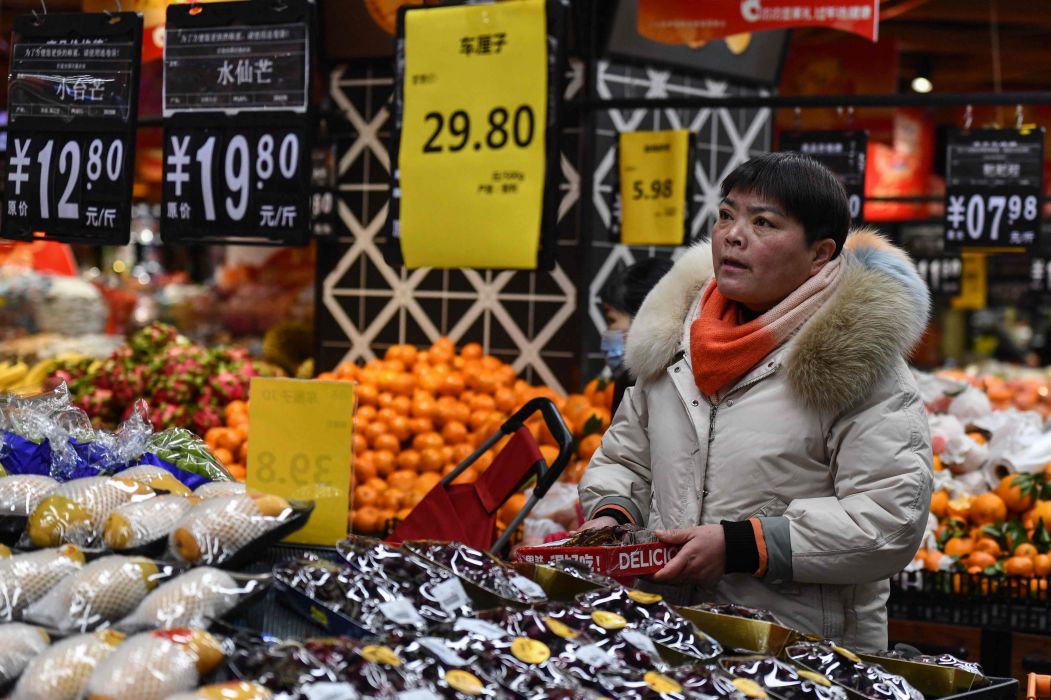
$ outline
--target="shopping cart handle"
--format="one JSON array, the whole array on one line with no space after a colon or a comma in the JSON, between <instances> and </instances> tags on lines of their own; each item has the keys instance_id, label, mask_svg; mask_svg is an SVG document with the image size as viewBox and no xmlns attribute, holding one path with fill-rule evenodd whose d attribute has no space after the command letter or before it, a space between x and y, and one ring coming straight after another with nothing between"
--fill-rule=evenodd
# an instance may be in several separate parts
<instances>
[{"instance_id":1,"label":"shopping cart handle","mask_svg":"<svg viewBox=\"0 0 1051 700\"><path fill-rule=\"evenodd\" d=\"M550 399L539 397L529 401L514 413L505 423L503 429L508 434L512 433L523 425L526 418L539 411L552 435L558 444L559 453L554 462L545 469L542 466L533 492L538 499L543 497L560 476L569 462L572 455L573 437L555 404Z\"/></svg>"}]
</instances>

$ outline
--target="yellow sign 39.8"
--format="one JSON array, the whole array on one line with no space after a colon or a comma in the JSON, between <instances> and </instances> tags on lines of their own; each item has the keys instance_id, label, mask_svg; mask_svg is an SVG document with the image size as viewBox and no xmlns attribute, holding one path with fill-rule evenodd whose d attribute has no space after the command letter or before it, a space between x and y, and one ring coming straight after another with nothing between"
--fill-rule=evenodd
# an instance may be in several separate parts
<instances>
[{"instance_id":1,"label":"yellow sign 39.8","mask_svg":"<svg viewBox=\"0 0 1051 700\"><path fill-rule=\"evenodd\" d=\"M546 0L522 0L504 3L411 9L404 16L403 112L397 166L400 195L398 234L406 267L536 268L540 236L545 182L548 70Z\"/></svg>"}]
</instances>

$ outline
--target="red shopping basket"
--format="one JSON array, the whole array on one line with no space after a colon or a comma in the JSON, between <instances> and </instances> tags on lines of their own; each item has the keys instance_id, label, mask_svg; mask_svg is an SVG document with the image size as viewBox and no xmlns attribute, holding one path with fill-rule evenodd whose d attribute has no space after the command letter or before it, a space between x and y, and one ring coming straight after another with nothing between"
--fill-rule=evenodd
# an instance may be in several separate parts
<instances>
[{"instance_id":1,"label":"red shopping basket","mask_svg":"<svg viewBox=\"0 0 1051 700\"><path fill-rule=\"evenodd\" d=\"M407 540L430 539L461 542L477 549L499 553L534 506L557 480L570 459L573 439L555 404L547 398L536 398L527 403L514 414L492 435L429 492L387 538L388 542L397 544ZM539 411L559 445L559 454L552 465L547 465L531 432L524 425L524 421ZM530 498L498 539L496 533L497 513L500 507L534 476L537 483ZM475 482L468 484L451 484L456 477L502 438L511 434L511 439L497 455L490 466Z\"/></svg>"}]
</instances>

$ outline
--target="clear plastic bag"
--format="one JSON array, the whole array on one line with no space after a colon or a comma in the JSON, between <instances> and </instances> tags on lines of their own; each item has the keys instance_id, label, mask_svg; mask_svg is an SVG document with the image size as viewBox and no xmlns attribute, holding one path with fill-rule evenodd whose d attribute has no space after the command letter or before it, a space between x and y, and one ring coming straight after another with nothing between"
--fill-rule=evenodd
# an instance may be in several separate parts
<instances>
[{"instance_id":1,"label":"clear plastic bag","mask_svg":"<svg viewBox=\"0 0 1051 700\"><path fill-rule=\"evenodd\" d=\"M172 574L170 567L162 567L149 559L111 555L90 562L79 571L65 578L43 597L27 608L24 614L25 619L64 632L84 632L121 619L135 609L158 584Z\"/></svg>"},{"instance_id":2,"label":"clear plastic bag","mask_svg":"<svg viewBox=\"0 0 1051 700\"><path fill-rule=\"evenodd\" d=\"M118 478L102 477L88 477L63 484L50 492L30 515L27 527L28 540L36 547L50 547L66 542L87 546L95 544L100 538L104 521L112 511L124 504L154 497L154 491L141 483Z\"/></svg>"},{"instance_id":3,"label":"clear plastic bag","mask_svg":"<svg viewBox=\"0 0 1051 700\"><path fill-rule=\"evenodd\" d=\"M924 700L924 696L900 676L892 674L879 665L865 663L852 653L828 643L805 643L793 644L785 650L789 659L870 700Z\"/></svg>"},{"instance_id":4,"label":"clear plastic bag","mask_svg":"<svg viewBox=\"0 0 1051 700\"><path fill-rule=\"evenodd\" d=\"M47 494L59 486L59 482L48 476L29 474L13 474L0 478L0 516L26 517L35 509Z\"/></svg>"},{"instance_id":5,"label":"clear plastic bag","mask_svg":"<svg viewBox=\"0 0 1051 700\"><path fill-rule=\"evenodd\" d=\"M143 546L170 535L181 518L196 504L196 500L179 495L161 495L149 499L125 504L117 508L108 515L102 527L102 541L110 549L119 551Z\"/></svg>"},{"instance_id":6,"label":"clear plastic bag","mask_svg":"<svg viewBox=\"0 0 1051 700\"><path fill-rule=\"evenodd\" d=\"M208 632L198 629L179 628L171 630L147 632L128 638L117 651L98 664L87 683L85 694L94 700L163 700L173 694L194 690L199 684L201 678L216 668L225 658L226 652L219 640Z\"/></svg>"},{"instance_id":7,"label":"clear plastic bag","mask_svg":"<svg viewBox=\"0 0 1051 700\"><path fill-rule=\"evenodd\" d=\"M135 610L119 624L119 628L129 630L154 629L168 629L180 627L194 627L205 628L228 613L244 599L257 593L266 585L265 579L258 577L236 577L224 571L209 567L201 567L186 572L160 586L148 594Z\"/></svg>"},{"instance_id":8,"label":"clear plastic bag","mask_svg":"<svg viewBox=\"0 0 1051 700\"><path fill-rule=\"evenodd\" d=\"M247 490L245 483L233 481L211 481L196 488L193 493L197 497L203 499L207 499L225 496L230 496L246 494Z\"/></svg>"},{"instance_id":9,"label":"clear plastic bag","mask_svg":"<svg viewBox=\"0 0 1051 700\"><path fill-rule=\"evenodd\" d=\"M119 472L120 478L141 483L156 491L164 491L174 495L187 496L191 494L191 490L168 471L158 466L147 464L142 464L125 469Z\"/></svg>"},{"instance_id":10,"label":"clear plastic bag","mask_svg":"<svg viewBox=\"0 0 1051 700\"><path fill-rule=\"evenodd\" d=\"M0 687L4 687L18 679L30 661L46 649L50 643L50 637L43 629L31 625L20 623L9 623L0 625Z\"/></svg>"},{"instance_id":11,"label":"clear plastic bag","mask_svg":"<svg viewBox=\"0 0 1051 700\"><path fill-rule=\"evenodd\" d=\"M210 451L204 441L190 431L180 428L172 428L152 435L147 442L147 450L181 470L202 476L213 481L233 481L232 477Z\"/></svg>"},{"instance_id":12,"label":"clear plastic bag","mask_svg":"<svg viewBox=\"0 0 1051 700\"><path fill-rule=\"evenodd\" d=\"M81 698L88 680L101 661L110 656L124 639L124 635L112 630L105 630L100 632L77 635L57 642L34 658L23 672L9 700L77 700Z\"/></svg>"},{"instance_id":13,"label":"clear plastic bag","mask_svg":"<svg viewBox=\"0 0 1051 700\"><path fill-rule=\"evenodd\" d=\"M947 412L965 424L971 424L978 420L987 416L992 412L992 406L987 396L983 391L968 385L960 394L954 397L949 405Z\"/></svg>"},{"instance_id":14,"label":"clear plastic bag","mask_svg":"<svg viewBox=\"0 0 1051 700\"><path fill-rule=\"evenodd\" d=\"M576 485L563 482L555 482L545 496L535 505L530 514L530 518L553 520L560 525L562 530L574 530L580 525L577 508L578 496ZM528 489L525 493L527 500L532 494L532 489Z\"/></svg>"},{"instance_id":15,"label":"clear plastic bag","mask_svg":"<svg viewBox=\"0 0 1051 700\"><path fill-rule=\"evenodd\" d=\"M272 692L258 683L246 681L230 681L228 682L203 686L195 691L171 695L167 700L272 700L274 696Z\"/></svg>"},{"instance_id":16,"label":"clear plastic bag","mask_svg":"<svg viewBox=\"0 0 1051 700\"><path fill-rule=\"evenodd\" d=\"M16 555L7 559L0 560L0 621L8 622L20 620L26 608L43 598L52 588L65 578L77 572L83 567L85 560L82 550L73 545L66 545L62 547Z\"/></svg>"},{"instance_id":17,"label":"clear plastic bag","mask_svg":"<svg viewBox=\"0 0 1051 700\"><path fill-rule=\"evenodd\" d=\"M195 565L203 564L212 565L221 563L231 558L252 541L292 518L295 513L288 501L280 497L266 494L248 494L212 498L204 501L190 509L179 521L169 538L169 551L177 560Z\"/></svg>"}]
</instances>

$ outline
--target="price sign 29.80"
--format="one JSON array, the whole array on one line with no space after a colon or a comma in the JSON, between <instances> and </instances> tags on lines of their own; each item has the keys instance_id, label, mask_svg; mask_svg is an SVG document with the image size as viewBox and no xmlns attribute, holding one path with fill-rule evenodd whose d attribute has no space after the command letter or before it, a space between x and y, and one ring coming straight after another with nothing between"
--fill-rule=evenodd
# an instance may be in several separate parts
<instances>
[{"instance_id":1,"label":"price sign 29.80","mask_svg":"<svg viewBox=\"0 0 1051 700\"><path fill-rule=\"evenodd\" d=\"M287 239L297 231L305 231L310 215L307 181L309 165L304 133L298 128L247 129L236 131L185 128L168 130L165 137L164 176L164 223L166 236L171 231L212 229L231 234Z\"/></svg>"},{"instance_id":2,"label":"price sign 29.80","mask_svg":"<svg viewBox=\"0 0 1051 700\"><path fill-rule=\"evenodd\" d=\"M945 212L946 222L946 241L960 245L996 244L1014 246L1029 246L1036 241L1039 228L1040 201L1037 195L1012 194L1009 189L999 193L992 191L974 191L970 192L957 190L947 196Z\"/></svg>"}]
</instances>

